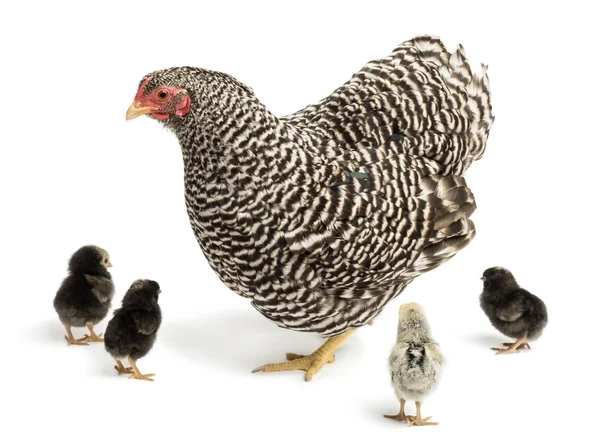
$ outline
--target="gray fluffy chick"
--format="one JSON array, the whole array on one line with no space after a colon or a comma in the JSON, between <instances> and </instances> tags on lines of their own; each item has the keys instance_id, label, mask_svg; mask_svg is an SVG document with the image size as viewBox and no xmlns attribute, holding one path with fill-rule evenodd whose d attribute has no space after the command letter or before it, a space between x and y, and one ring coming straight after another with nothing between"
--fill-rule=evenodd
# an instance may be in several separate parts
<instances>
[{"instance_id":1,"label":"gray fluffy chick","mask_svg":"<svg viewBox=\"0 0 600 440\"><path fill-rule=\"evenodd\" d=\"M520 288L511 272L501 267L495 267L485 270L481 279L485 285L480 297L480 305L494 327L505 335L517 339L516 342L504 343L505 349L491 348L499 354L509 354L518 352L523 347L530 348L528 341L533 341L540 337L548 321L546 306L542 300L524 289Z\"/></svg>"},{"instance_id":2,"label":"gray fluffy chick","mask_svg":"<svg viewBox=\"0 0 600 440\"><path fill-rule=\"evenodd\" d=\"M67 333L65 337L69 345L88 345L88 341L95 342L102 342L101 334L97 335L94 331L94 326L104 319L108 313L115 290L111 275L107 269L112 266L108 253L103 249L92 245L79 248L71 257L68 268L69 274L63 281L54 299L54 307ZM79 339L75 339L70 327L87 327L91 334Z\"/></svg>"},{"instance_id":3,"label":"gray fluffy chick","mask_svg":"<svg viewBox=\"0 0 600 440\"><path fill-rule=\"evenodd\" d=\"M432 338L430 328L423 309L418 303L408 303L400 306L397 342L393 348L389 358L389 366L392 382L396 395L400 402L400 412L396 415L384 415L384 417L407 422L411 425L421 426L430 425L437 425L437 423L428 421L431 417L421 418L420 404L437 386L444 360L437 343ZM417 412L416 416L407 416L404 411L406 400L415 400Z\"/></svg>"}]
</instances>

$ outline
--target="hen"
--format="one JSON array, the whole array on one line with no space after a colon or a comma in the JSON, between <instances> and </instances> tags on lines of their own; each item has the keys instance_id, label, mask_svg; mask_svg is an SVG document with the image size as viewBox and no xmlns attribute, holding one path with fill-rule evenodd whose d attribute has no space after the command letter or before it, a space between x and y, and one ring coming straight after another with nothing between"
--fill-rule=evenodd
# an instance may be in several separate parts
<instances>
[{"instance_id":1,"label":"hen","mask_svg":"<svg viewBox=\"0 0 600 440\"><path fill-rule=\"evenodd\" d=\"M333 361L334 350L357 328L368 323L417 276L442 264L468 244L476 233L469 217L477 205L461 174L483 154L493 118L486 69L473 75L461 46L451 55L439 39L424 35L399 45L390 56L371 62L328 97L287 117L275 117L255 96L252 90L227 74L191 67L172 68L151 73L142 78L135 98L127 113L128 120L147 113L177 135L183 155L186 206L193 231L208 261L223 282L241 296L251 299L254 307L281 327L331 337L320 349L308 356L288 355L289 362L258 367L260 371L304 370L309 381L324 363Z\"/></svg>"}]
</instances>

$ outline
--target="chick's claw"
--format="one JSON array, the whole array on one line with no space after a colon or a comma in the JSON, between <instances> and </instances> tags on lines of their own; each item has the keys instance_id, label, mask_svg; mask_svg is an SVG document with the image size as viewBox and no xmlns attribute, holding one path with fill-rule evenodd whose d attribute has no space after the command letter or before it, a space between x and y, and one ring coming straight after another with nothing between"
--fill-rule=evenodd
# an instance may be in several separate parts
<instances>
[{"instance_id":1,"label":"chick's claw","mask_svg":"<svg viewBox=\"0 0 600 440\"><path fill-rule=\"evenodd\" d=\"M114 366L115 370L117 371L119 375L124 374L129 374L133 373L133 368L129 367L124 367L122 363L118 363L118 364Z\"/></svg>"},{"instance_id":2,"label":"chick's claw","mask_svg":"<svg viewBox=\"0 0 600 440\"><path fill-rule=\"evenodd\" d=\"M146 374L138 374L134 372L134 373L129 376L129 379L135 378L134 379L149 381L153 382L155 380L150 377L155 376L155 374L154 373Z\"/></svg>"},{"instance_id":3,"label":"chick's claw","mask_svg":"<svg viewBox=\"0 0 600 440\"><path fill-rule=\"evenodd\" d=\"M517 350L519 350L523 348L531 349L528 343L526 342L523 343L517 347ZM509 347L513 345L515 343L508 342L506 343L502 343L503 346Z\"/></svg>"},{"instance_id":4,"label":"chick's claw","mask_svg":"<svg viewBox=\"0 0 600 440\"><path fill-rule=\"evenodd\" d=\"M101 333L97 335L96 334L88 335L86 335L88 339L89 342L104 342L104 339L100 336L102 336L102 333Z\"/></svg>"},{"instance_id":5,"label":"chick's claw","mask_svg":"<svg viewBox=\"0 0 600 440\"><path fill-rule=\"evenodd\" d=\"M64 337L68 344L68 346L73 345L89 345L88 340L88 336L86 335L82 338L77 339L71 338L69 338L66 334Z\"/></svg>"},{"instance_id":6,"label":"chick's claw","mask_svg":"<svg viewBox=\"0 0 600 440\"><path fill-rule=\"evenodd\" d=\"M404 414L390 415L384 414L383 417L386 418L402 422L406 422L409 421L407 416Z\"/></svg>"},{"instance_id":7,"label":"chick's claw","mask_svg":"<svg viewBox=\"0 0 600 440\"><path fill-rule=\"evenodd\" d=\"M421 419L417 417L413 416L407 416L409 422L409 426L432 426L440 424L437 422L428 422L431 418L431 416Z\"/></svg>"}]
</instances>

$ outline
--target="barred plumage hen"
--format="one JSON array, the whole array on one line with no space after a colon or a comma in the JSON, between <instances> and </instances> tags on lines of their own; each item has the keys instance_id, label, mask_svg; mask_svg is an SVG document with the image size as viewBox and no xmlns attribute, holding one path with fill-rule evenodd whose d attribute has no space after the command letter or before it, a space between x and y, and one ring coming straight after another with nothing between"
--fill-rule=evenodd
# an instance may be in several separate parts
<instances>
[{"instance_id":1,"label":"barred plumage hen","mask_svg":"<svg viewBox=\"0 0 600 440\"><path fill-rule=\"evenodd\" d=\"M416 277L444 263L470 242L476 231L469 217L475 209L475 199L461 174L483 154L493 117L486 68L473 75L461 46L450 54L438 38L423 35L399 45L389 57L372 61L323 101L285 117L276 117L256 98L252 90L227 74L191 67L172 68L151 73L143 78L127 115L128 120L146 113L177 134L183 155L186 206L193 231L211 267L229 288L250 300L258 311L283 328L315 333L331 338L310 356L288 355L289 362L261 366L258 371L305 370L309 381L324 363L333 361L333 352L353 330L370 322L392 300Z\"/></svg>"}]
</instances>

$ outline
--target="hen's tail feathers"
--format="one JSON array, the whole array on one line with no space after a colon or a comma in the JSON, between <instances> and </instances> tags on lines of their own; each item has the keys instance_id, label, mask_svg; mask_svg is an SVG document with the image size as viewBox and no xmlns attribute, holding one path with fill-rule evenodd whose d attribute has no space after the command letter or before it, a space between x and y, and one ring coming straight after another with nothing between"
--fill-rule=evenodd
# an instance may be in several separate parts
<instances>
[{"instance_id":1,"label":"hen's tail feathers","mask_svg":"<svg viewBox=\"0 0 600 440\"><path fill-rule=\"evenodd\" d=\"M450 55L439 38L430 36L422 36L414 39L414 45L423 61L432 63L438 66L438 70L451 94L462 94L466 89L467 97L466 105L460 107L461 113L471 121L470 130L472 137L472 144L470 150L473 160L479 159L484 152L489 131L494 120L492 113L489 84L486 65L481 64L480 72L473 74L465 53L463 46L459 44L455 52Z\"/></svg>"},{"instance_id":2,"label":"hen's tail feathers","mask_svg":"<svg viewBox=\"0 0 600 440\"><path fill-rule=\"evenodd\" d=\"M425 272L433 269L454 256L457 252L467 246L474 237L476 232L474 224L469 218L476 208L475 199L462 176L444 176L434 175L424 180L422 184L422 192L420 198L427 200L428 204L435 210L434 223L434 233L430 240L430 244L424 248L421 254L414 264L410 271L416 274Z\"/></svg>"}]
</instances>

